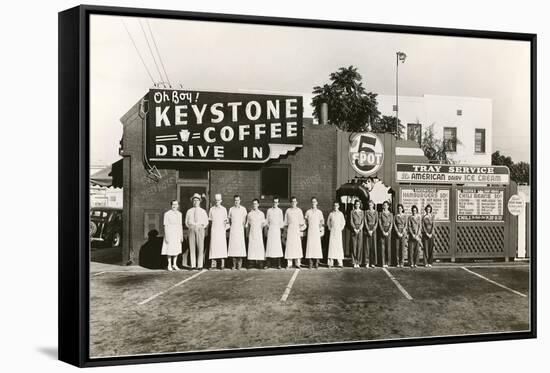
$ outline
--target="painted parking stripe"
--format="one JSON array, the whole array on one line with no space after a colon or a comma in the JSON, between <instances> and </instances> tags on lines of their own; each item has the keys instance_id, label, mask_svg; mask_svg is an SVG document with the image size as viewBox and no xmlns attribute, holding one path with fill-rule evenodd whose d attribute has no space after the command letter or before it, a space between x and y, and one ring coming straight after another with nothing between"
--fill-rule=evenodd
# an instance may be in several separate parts
<instances>
[{"instance_id":1,"label":"painted parking stripe","mask_svg":"<svg viewBox=\"0 0 550 373\"><path fill-rule=\"evenodd\" d=\"M287 299L289 295L293 285L299 272L299 269L296 269L293 274L280 300L281 302L285 302Z\"/></svg>"},{"instance_id":2,"label":"painted parking stripe","mask_svg":"<svg viewBox=\"0 0 550 373\"><path fill-rule=\"evenodd\" d=\"M406 290L399 282L386 268L382 268L383 270L387 275L390 279L396 286L401 292L408 300L413 300L412 296L406 291Z\"/></svg>"},{"instance_id":3,"label":"painted parking stripe","mask_svg":"<svg viewBox=\"0 0 550 373\"><path fill-rule=\"evenodd\" d=\"M153 274L164 273L168 274L169 272L165 269L158 269L154 270L107 270L99 272L96 272L95 275L114 273L138 274Z\"/></svg>"},{"instance_id":4,"label":"painted parking stripe","mask_svg":"<svg viewBox=\"0 0 550 373\"><path fill-rule=\"evenodd\" d=\"M530 264L493 264L495 265L487 264L486 265L480 264L470 264L472 265L467 265L463 267L472 268L526 268L530 267ZM435 265L431 268L434 269L449 269L462 267L463 266L455 265L441 265L433 264ZM423 267L418 267L421 268Z\"/></svg>"},{"instance_id":5,"label":"painted parking stripe","mask_svg":"<svg viewBox=\"0 0 550 373\"><path fill-rule=\"evenodd\" d=\"M479 274L473 271L472 271L465 267L460 267L464 270L474 275L491 283L515 294L523 297L527 297L527 295L515 290L508 287Z\"/></svg>"},{"instance_id":6,"label":"painted parking stripe","mask_svg":"<svg viewBox=\"0 0 550 373\"><path fill-rule=\"evenodd\" d=\"M152 296L138 303L138 305L142 305L147 303L156 298L177 287L197 277L203 273L207 271L203 269L203 270L179 282L175 284L169 288L165 290L155 294Z\"/></svg>"}]
</instances>

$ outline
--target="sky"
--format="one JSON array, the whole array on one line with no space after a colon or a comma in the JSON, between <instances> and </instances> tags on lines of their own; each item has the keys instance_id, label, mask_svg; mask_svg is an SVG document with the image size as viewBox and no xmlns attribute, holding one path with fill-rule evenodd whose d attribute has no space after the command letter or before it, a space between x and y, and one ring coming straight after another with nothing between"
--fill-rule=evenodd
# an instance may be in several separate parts
<instances>
[{"instance_id":1,"label":"sky","mask_svg":"<svg viewBox=\"0 0 550 373\"><path fill-rule=\"evenodd\" d=\"M515 41L320 29L142 18L142 24L154 54L155 46L149 34L150 26L169 79L174 86L182 85L186 89L217 91L262 91L311 94L313 86L329 83L328 75L343 66L355 65L362 75L365 89L380 94L395 94L395 53L400 50L407 54L407 61L399 67L399 94L405 96L421 96L425 94L490 98L493 102L493 150L512 156L514 161L530 161L530 63L529 42ZM90 100L91 164L109 164L119 159L118 150L122 132L121 118L152 86L152 82L133 44L133 39L155 83L161 80L138 18L112 16L92 15L90 26ZM160 74L164 75L161 62L156 59Z\"/></svg>"}]
</instances>

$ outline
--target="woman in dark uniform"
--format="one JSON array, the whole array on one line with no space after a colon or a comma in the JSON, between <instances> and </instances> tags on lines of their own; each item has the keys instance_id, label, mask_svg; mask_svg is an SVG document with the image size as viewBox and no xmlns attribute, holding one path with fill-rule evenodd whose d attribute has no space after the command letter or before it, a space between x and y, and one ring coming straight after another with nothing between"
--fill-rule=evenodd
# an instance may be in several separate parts
<instances>
[{"instance_id":1,"label":"woman in dark uniform","mask_svg":"<svg viewBox=\"0 0 550 373\"><path fill-rule=\"evenodd\" d=\"M387 267L392 264L391 261L391 235L393 223L393 215L389 209L389 203L386 201L384 201L382 207L383 209L379 216L379 223L380 235L379 240L380 244L379 246L381 258L382 266Z\"/></svg>"},{"instance_id":2,"label":"woman in dark uniform","mask_svg":"<svg viewBox=\"0 0 550 373\"><path fill-rule=\"evenodd\" d=\"M404 258L406 254L407 234L407 217L404 212L404 208L402 204L397 204L397 213L394 218L394 228L396 235L396 247L397 267L404 267Z\"/></svg>"},{"instance_id":3,"label":"woman in dark uniform","mask_svg":"<svg viewBox=\"0 0 550 373\"><path fill-rule=\"evenodd\" d=\"M418 212L418 208L415 204L411 208L411 215L408 220L409 257L409 261L411 268L417 267L419 244L421 247L421 218Z\"/></svg>"},{"instance_id":4,"label":"woman in dark uniform","mask_svg":"<svg viewBox=\"0 0 550 373\"><path fill-rule=\"evenodd\" d=\"M368 203L368 208L365 214L365 222L364 226L365 234L365 241L364 243L366 250L365 254L368 254L370 267L375 267L377 260L376 235L376 231L378 224L378 215L376 211L374 202L370 199Z\"/></svg>"},{"instance_id":5,"label":"woman in dark uniform","mask_svg":"<svg viewBox=\"0 0 550 373\"><path fill-rule=\"evenodd\" d=\"M422 219L422 229L423 245L424 259L424 263L426 267L432 267L433 258L434 240L433 233L434 235L435 221L435 216L432 211L432 206L429 204L425 206L425 213Z\"/></svg>"},{"instance_id":6,"label":"woman in dark uniform","mask_svg":"<svg viewBox=\"0 0 550 373\"><path fill-rule=\"evenodd\" d=\"M349 216L349 225L351 228L351 255L353 264L353 268L358 268L362 260L367 260L362 256L363 252L363 239L362 241L364 218L364 213L361 207L361 202L358 198L354 203L354 207Z\"/></svg>"}]
</instances>

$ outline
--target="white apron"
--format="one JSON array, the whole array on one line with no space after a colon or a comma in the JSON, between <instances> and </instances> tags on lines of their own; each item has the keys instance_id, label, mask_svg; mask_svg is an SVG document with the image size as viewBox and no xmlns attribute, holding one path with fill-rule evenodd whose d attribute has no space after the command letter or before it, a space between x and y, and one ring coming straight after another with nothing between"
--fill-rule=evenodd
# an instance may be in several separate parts
<instances>
[{"instance_id":1,"label":"white apron","mask_svg":"<svg viewBox=\"0 0 550 373\"><path fill-rule=\"evenodd\" d=\"M283 257L283 254L281 238L281 228L283 228L284 224L283 214L281 208L270 208L267 212L267 224L268 228L267 237L266 252L265 256L269 258L279 258Z\"/></svg>"},{"instance_id":2,"label":"white apron","mask_svg":"<svg viewBox=\"0 0 550 373\"><path fill-rule=\"evenodd\" d=\"M209 215L209 220L212 222L211 227L211 232L209 256L210 259L216 259L227 258L227 251L226 228L227 211L225 207L222 206L218 207L214 206L210 208Z\"/></svg>"},{"instance_id":3,"label":"white apron","mask_svg":"<svg viewBox=\"0 0 550 373\"><path fill-rule=\"evenodd\" d=\"M230 227L230 231L228 251L228 257L246 257L246 250L245 241L244 228L246 221L247 212L245 207L240 206L238 207L232 206L229 211Z\"/></svg>"},{"instance_id":4,"label":"white apron","mask_svg":"<svg viewBox=\"0 0 550 373\"><path fill-rule=\"evenodd\" d=\"M162 248L161 255L176 256L182 253L183 228L182 217L181 212L177 211L169 210L164 213L163 223L164 227L164 238Z\"/></svg>"},{"instance_id":5,"label":"white apron","mask_svg":"<svg viewBox=\"0 0 550 373\"><path fill-rule=\"evenodd\" d=\"M308 227L307 231L306 258L318 259L322 259L321 233L320 232L322 228L324 221L323 216L321 210L317 209L309 209L306 213L305 218L307 222Z\"/></svg>"},{"instance_id":6,"label":"white apron","mask_svg":"<svg viewBox=\"0 0 550 373\"><path fill-rule=\"evenodd\" d=\"M299 259L303 257L302 247L301 240L301 233L300 226L303 226L305 223L301 208L288 208L285 213L285 224L287 227L287 234L285 255L285 259Z\"/></svg>"},{"instance_id":7,"label":"white apron","mask_svg":"<svg viewBox=\"0 0 550 373\"><path fill-rule=\"evenodd\" d=\"M248 213L247 220L247 225L249 229L248 254L247 260L265 260L265 252L263 238L263 227L265 224L265 217L263 211L255 211L253 210Z\"/></svg>"},{"instance_id":8,"label":"white apron","mask_svg":"<svg viewBox=\"0 0 550 373\"><path fill-rule=\"evenodd\" d=\"M346 225L344 214L340 211L332 211L329 215L327 222L330 232L329 245L327 258L332 259L344 260L344 255L342 237L342 231Z\"/></svg>"}]
</instances>

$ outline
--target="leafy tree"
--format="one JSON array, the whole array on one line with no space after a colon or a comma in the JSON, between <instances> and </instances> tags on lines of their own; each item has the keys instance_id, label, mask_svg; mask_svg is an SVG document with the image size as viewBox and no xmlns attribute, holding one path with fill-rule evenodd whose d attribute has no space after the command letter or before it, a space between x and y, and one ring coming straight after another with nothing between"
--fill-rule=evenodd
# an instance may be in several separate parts
<instances>
[{"instance_id":1,"label":"leafy tree","mask_svg":"<svg viewBox=\"0 0 550 373\"><path fill-rule=\"evenodd\" d=\"M315 95L312 100L313 112L315 118L319 119L320 115L321 105L324 103L328 104L328 123L336 126L344 131L359 132L367 130L369 126L373 125L380 114L377 108L376 94L371 92L367 92L362 82L362 77L355 66L342 67L337 71L330 74L330 84L325 84L322 86L315 86L312 93Z\"/></svg>"},{"instance_id":2,"label":"leafy tree","mask_svg":"<svg viewBox=\"0 0 550 373\"><path fill-rule=\"evenodd\" d=\"M529 176L530 174L530 165L525 162L521 161L513 164L510 170L511 172L511 177L516 183L521 184L529 184L530 182Z\"/></svg>"},{"instance_id":3,"label":"leafy tree","mask_svg":"<svg viewBox=\"0 0 550 373\"><path fill-rule=\"evenodd\" d=\"M371 127L371 130L376 133L395 133L396 121L396 116L389 116L383 115L377 119ZM396 136L398 139L402 139L404 134L405 127L402 125L400 120L398 120L398 123Z\"/></svg>"},{"instance_id":4,"label":"leafy tree","mask_svg":"<svg viewBox=\"0 0 550 373\"><path fill-rule=\"evenodd\" d=\"M422 136L421 147L423 151L425 156L433 163L437 163L448 164L454 163L452 159L448 153L450 153L445 143L442 139L437 138L434 134L434 124L425 129ZM458 139L456 139L457 145L461 143Z\"/></svg>"},{"instance_id":5,"label":"leafy tree","mask_svg":"<svg viewBox=\"0 0 550 373\"><path fill-rule=\"evenodd\" d=\"M495 151L492 155L492 165L503 165L507 166L511 168L514 162L513 162L511 157L510 156L506 156L500 153L500 151Z\"/></svg>"},{"instance_id":6,"label":"leafy tree","mask_svg":"<svg viewBox=\"0 0 550 373\"><path fill-rule=\"evenodd\" d=\"M500 153L500 151L495 151L492 155L492 165L503 165L507 166L510 170L510 176L512 180L519 184L529 184L530 166L528 163L522 161L515 163L510 156L506 156Z\"/></svg>"}]
</instances>

